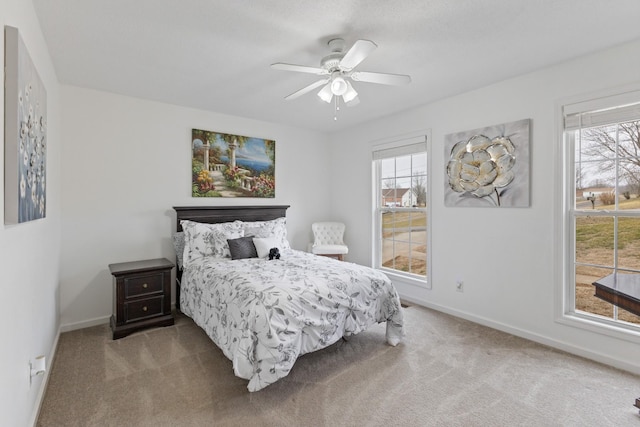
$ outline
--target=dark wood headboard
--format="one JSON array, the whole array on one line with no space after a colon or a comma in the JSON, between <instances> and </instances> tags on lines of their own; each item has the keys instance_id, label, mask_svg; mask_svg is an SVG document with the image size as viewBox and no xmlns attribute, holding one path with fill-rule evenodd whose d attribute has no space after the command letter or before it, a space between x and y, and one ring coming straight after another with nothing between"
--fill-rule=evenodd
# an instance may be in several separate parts
<instances>
[{"instance_id":1,"label":"dark wood headboard","mask_svg":"<svg viewBox=\"0 0 640 427\"><path fill-rule=\"evenodd\" d=\"M237 220L246 221L262 221L271 220L286 216L286 211L290 205L268 205L266 206L195 206L173 207L177 214L176 221L176 231L182 231L180 220L189 220L204 223L218 223L229 222Z\"/></svg>"},{"instance_id":2,"label":"dark wood headboard","mask_svg":"<svg viewBox=\"0 0 640 427\"><path fill-rule=\"evenodd\" d=\"M176 231L182 231L180 221L187 220L204 223L216 223L231 222L236 220L247 221L266 221L275 219L286 216L286 212L290 205L266 205L264 206L194 206L172 207L176 212ZM182 270L176 268L176 309L180 310L180 287L182 275Z\"/></svg>"}]
</instances>

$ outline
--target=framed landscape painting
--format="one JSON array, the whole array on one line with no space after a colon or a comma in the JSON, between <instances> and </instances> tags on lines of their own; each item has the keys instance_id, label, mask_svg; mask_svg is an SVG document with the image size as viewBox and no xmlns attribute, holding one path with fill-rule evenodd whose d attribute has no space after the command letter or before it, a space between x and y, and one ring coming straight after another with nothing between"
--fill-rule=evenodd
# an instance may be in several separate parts
<instances>
[{"instance_id":1,"label":"framed landscape painting","mask_svg":"<svg viewBox=\"0 0 640 427\"><path fill-rule=\"evenodd\" d=\"M46 213L46 200L47 104L46 91L16 27L5 26L5 115L4 120L5 132L4 136L5 150L4 166L5 188L5 224L16 224L44 218Z\"/></svg>"},{"instance_id":2,"label":"framed landscape painting","mask_svg":"<svg viewBox=\"0 0 640 427\"><path fill-rule=\"evenodd\" d=\"M275 141L271 140L198 129L192 129L192 197L226 197L230 198L239 197L275 198Z\"/></svg>"}]
</instances>

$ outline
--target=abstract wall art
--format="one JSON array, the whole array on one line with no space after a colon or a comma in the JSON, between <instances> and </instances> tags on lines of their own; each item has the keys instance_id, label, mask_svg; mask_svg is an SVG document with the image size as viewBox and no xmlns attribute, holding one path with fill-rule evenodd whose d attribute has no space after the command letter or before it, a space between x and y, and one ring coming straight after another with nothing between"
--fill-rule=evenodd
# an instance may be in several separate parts
<instances>
[{"instance_id":1,"label":"abstract wall art","mask_svg":"<svg viewBox=\"0 0 640 427\"><path fill-rule=\"evenodd\" d=\"M4 191L5 201L5 224L16 224L44 218L46 213L47 100L45 88L16 27L5 26L5 136L5 187Z\"/></svg>"},{"instance_id":2,"label":"abstract wall art","mask_svg":"<svg viewBox=\"0 0 640 427\"><path fill-rule=\"evenodd\" d=\"M445 206L454 207L528 207L530 203L530 118L517 121L445 135Z\"/></svg>"}]
</instances>

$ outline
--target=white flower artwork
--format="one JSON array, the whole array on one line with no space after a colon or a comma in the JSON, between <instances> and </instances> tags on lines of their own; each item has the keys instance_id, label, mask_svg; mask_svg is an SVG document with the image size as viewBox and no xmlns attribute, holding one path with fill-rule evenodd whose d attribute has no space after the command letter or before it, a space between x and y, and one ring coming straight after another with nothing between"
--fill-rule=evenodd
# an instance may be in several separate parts
<instances>
[{"instance_id":1,"label":"white flower artwork","mask_svg":"<svg viewBox=\"0 0 640 427\"><path fill-rule=\"evenodd\" d=\"M46 194L45 185L46 175L47 129L47 113L46 90L41 80L17 29L9 26L5 26L5 176L5 224L15 224L46 218Z\"/></svg>"},{"instance_id":2,"label":"white flower artwork","mask_svg":"<svg viewBox=\"0 0 640 427\"><path fill-rule=\"evenodd\" d=\"M445 135L445 206L490 207L529 207L529 193L530 155L529 151L530 119L523 120Z\"/></svg>"}]
</instances>

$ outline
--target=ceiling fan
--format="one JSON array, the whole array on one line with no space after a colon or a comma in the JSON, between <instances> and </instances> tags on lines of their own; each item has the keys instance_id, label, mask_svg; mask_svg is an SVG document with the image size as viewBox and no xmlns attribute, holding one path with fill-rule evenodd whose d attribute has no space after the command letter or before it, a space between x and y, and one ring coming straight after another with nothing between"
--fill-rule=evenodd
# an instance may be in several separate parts
<instances>
[{"instance_id":1,"label":"ceiling fan","mask_svg":"<svg viewBox=\"0 0 640 427\"><path fill-rule=\"evenodd\" d=\"M320 67L314 67L281 63L275 63L270 66L274 69L307 73L322 76L321 79L285 97L286 100L292 100L317 88L323 86L317 94L323 101L330 103L335 95L336 107L339 97L346 105L354 105L359 102L356 91L350 81L372 83L388 85L403 85L411 82L411 77L406 75L358 71L354 70L363 60L378 47L373 41L361 39L357 41L345 53L345 41L339 37L328 42L331 53L320 60Z\"/></svg>"}]
</instances>

